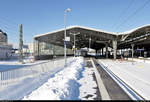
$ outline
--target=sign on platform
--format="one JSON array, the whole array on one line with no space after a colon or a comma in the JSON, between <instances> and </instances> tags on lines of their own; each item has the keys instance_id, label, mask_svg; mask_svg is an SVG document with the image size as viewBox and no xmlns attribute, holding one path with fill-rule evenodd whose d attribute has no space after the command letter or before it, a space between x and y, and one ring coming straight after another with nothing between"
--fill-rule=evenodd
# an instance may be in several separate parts
<instances>
[{"instance_id":1,"label":"sign on platform","mask_svg":"<svg viewBox=\"0 0 150 102\"><path fill-rule=\"evenodd\" d=\"M66 37L65 40L66 41L70 41L70 37Z\"/></svg>"}]
</instances>

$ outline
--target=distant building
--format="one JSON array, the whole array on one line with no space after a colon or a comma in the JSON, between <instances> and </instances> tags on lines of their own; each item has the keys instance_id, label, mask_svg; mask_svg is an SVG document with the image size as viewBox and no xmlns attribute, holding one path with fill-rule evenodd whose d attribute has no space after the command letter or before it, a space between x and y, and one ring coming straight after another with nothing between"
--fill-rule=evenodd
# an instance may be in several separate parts
<instances>
[{"instance_id":1,"label":"distant building","mask_svg":"<svg viewBox=\"0 0 150 102\"><path fill-rule=\"evenodd\" d=\"M28 46L28 48L31 54L35 53L34 52L34 43L29 43Z\"/></svg>"},{"instance_id":2,"label":"distant building","mask_svg":"<svg viewBox=\"0 0 150 102\"><path fill-rule=\"evenodd\" d=\"M5 33L1 30L0 31L0 45L7 44L8 43L7 34Z\"/></svg>"},{"instance_id":3,"label":"distant building","mask_svg":"<svg viewBox=\"0 0 150 102\"><path fill-rule=\"evenodd\" d=\"M23 54L25 55L29 54L33 55L34 51L34 47L33 43L29 43L27 44L23 44ZM17 53L19 53L19 49L17 48L15 51L15 53L19 54Z\"/></svg>"},{"instance_id":4,"label":"distant building","mask_svg":"<svg viewBox=\"0 0 150 102\"><path fill-rule=\"evenodd\" d=\"M6 33L4 33L1 29L0 32L0 60L5 59L7 59L11 57L12 55L12 45L10 44L8 44L8 38Z\"/></svg>"}]
</instances>

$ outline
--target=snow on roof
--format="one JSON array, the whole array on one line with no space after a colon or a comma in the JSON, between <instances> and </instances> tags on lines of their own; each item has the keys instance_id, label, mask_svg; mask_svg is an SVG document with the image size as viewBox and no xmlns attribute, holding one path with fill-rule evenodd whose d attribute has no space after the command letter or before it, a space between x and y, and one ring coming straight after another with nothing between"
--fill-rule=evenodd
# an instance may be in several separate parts
<instances>
[{"instance_id":1,"label":"snow on roof","mask_svg":"<svg viewBox=\"0 0 150 102\"><path fill-rule=\"evenodd\" d=\"M91 30L99 32L103 32L109 34L117 34L114 32L109 32L104 30L92 28L88 27L80 26L75 26L73 27L80 28Z\"/></svg>"},{"instance_id":2,"label":"snow on roof","mask_svg":"<svg viewBox=\"0 0 150 102\"><path fill-rule=\"evenodd\" d=\"M84 29L91 30L99 32L103 32L109 34L117 34L113 32L110 32L106 31L93 28L80 26L76 25L72 25L74 26L70 26L66 28L66 30L76 28L80 28ZM42 34L40 34L33 37L38 37L50 34L62 31L65 29L63 28L64 29L59 29L54 31Z\"/></svg>"},{"instance_id":3,"label":"snow on roof","mask_svg":"<svg viewBox=\"0 0 150 102\"><path fill-rule=\"evenodd\" d=\"M134 32L139 29L150 26L150 24L146 24L146 25L135 28L125 32L119 33L119 35L126 34L132 34L130 33Z\"/></svg>"},{"instance_id":4,"label":"snow on roof","mask_svg":"<svg viewBox=\"0 0 150 102\"><path fill-rule=\"evenodd\" d=\"M91 30L99 32L107 33L108 34L117 35L130 34L135 31L144 27L150 26L150 24L146 24L148 25L141 26L131 30L124 32L119 33L117 32L110 32L98 29L87 27L76 25L70 26L65 29L67 30L75 28L79 28L84 29ZM60 29L50 32L42 34L36 35L35 34L34 38L37 37L38 37L50 34L56 33L64 30L64 28Z\"/></svg>"}]
</instances>

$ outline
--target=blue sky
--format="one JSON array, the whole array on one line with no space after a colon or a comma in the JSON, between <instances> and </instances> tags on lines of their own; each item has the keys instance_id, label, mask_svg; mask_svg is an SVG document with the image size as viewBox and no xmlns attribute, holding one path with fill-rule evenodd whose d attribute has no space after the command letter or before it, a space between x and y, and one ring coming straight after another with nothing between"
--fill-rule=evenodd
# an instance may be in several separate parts
<instances>
[{"instance_id":1,"label":"blue sky","mask_svg":"<svg viewBox=\"0 0 150 102\"><path fill-rule=\"evenodd\" d=\"M78 25L96 28L112 32L123 32L146 24L150 24L150 12L149 14L150 8L150 2L148 2L142 9L138 9L148 0L0 0L0 5L1 3L0 10L0 29L1 29L8 34L8 39L9 43L18 43L19 41L19 24L23 24L23 35L24 43L29 43L33 41L33 36L37 35L38 34L44 33L63 28L64 26L64 11L66 8L70 8L73 10L67 14L67 26L74 25Z\"/></svg>"}]
</instances>

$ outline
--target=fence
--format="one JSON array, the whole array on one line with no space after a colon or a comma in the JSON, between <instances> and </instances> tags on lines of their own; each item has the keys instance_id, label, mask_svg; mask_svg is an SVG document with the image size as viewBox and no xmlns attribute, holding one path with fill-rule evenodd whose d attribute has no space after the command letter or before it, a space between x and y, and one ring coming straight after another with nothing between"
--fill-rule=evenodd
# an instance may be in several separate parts
<instances>
[{"instance_id":1,"label":"fence","mask_svg":"<svg viewBox=\"0 0 150 102\"><path fill-rule=\"evenodd\" d=\"M40 64L30 66L18 69L15 69L6 71L0 72L0 91L8 87L8 86L16 84L22 80L26 79L27 78L33 78L38 76L42 74L43 73L56 70L59 68L63 68L64 64L64 59L56 59L58 60L53 60ZM67 63L68 61L67 65L68 64L72 62L74 58L73 57L69 57L68 59L67 57Z\"/></svg>"}]
</instances>

